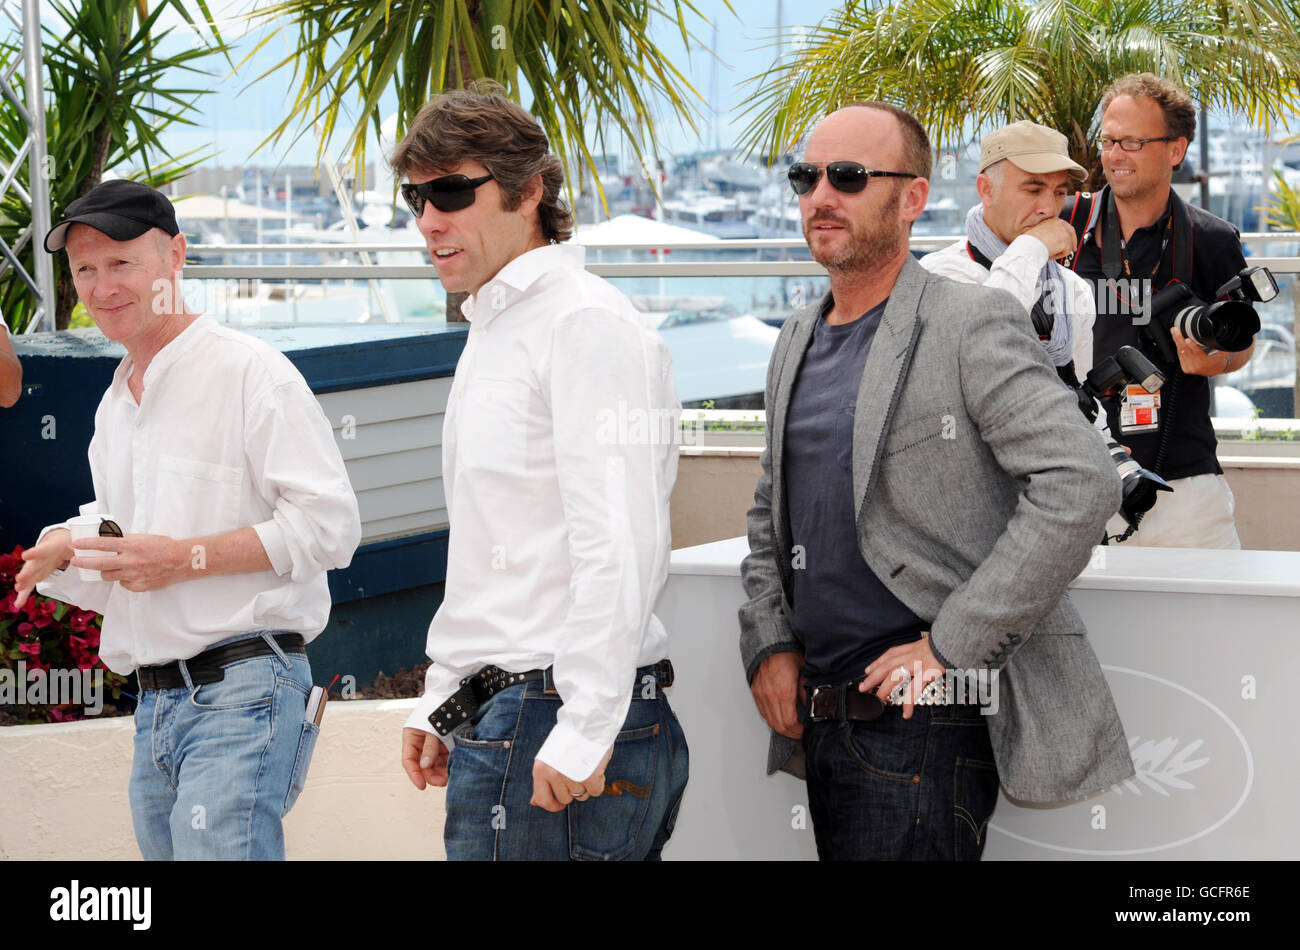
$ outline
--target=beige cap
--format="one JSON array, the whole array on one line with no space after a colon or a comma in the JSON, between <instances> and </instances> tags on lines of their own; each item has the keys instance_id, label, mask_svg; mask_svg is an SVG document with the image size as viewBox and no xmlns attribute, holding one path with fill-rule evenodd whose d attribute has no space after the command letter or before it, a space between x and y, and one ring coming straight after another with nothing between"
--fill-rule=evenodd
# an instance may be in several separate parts
<instances>
[{"instance_id":1,"label":"beige cap","mask_svg":"<svg viewBox=\"0 0 1300 950\"><path fill-rule=\"evenodd\" d=\"M1087 171L1069 157L1067 136L1049 128L1024 119L991 132L982 139L979 169L981 173L995 162L1007 159L1024 171L1038 174L1068 170L1072 178L1081 183L1087 180Z\"/></svg>"}]
</instances>

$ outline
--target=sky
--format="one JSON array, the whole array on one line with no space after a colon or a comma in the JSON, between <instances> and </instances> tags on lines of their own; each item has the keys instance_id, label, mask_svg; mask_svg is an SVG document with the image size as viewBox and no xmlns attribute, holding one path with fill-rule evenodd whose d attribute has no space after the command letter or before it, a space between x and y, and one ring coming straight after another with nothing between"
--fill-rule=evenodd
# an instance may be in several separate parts
<instances>
[{"instance_id":1,"label":"sky","mask_svg":"<svg viewBox=\"0 0 1300 950\"><path fill-rule=\"evenodd\" d=\"M744 80L764 70L771 63L778 8L782 9L786 26L813 25L841 4L827 0L784 1L770 0L733 0L734 13L720 0L695 0L704 19L692 18L691 30L703 45L686 53L674 22L664 21L651 37L719 113L716 129L701 124L701 136L692 133L670 120L661 127L662 142L667 152L689 152L712 144L715 132L723 147L730 146L746 123L734 110L744 99ZM254 150L284 117L293 98L289 89L290 73L287 69L254 83L253 79L286 57L296 36L286 29L273 36L253 59L232 76L225 61L215 57L210 60L212 94L201 98L195 128L174 127L164 135L164 142L173 154L199 147L218 154L214 164L237 165L314 164L317 144L314 136L305 137L293 147L268 147L254 155ZM262 27L251 31L245 15L256 5L248 0L208 0L224 36L237 47L233 57L236 64L273 29ZM180 17L169 13L160 22L176 27L174 41L192 43ZM61 22L42 4L45 23L53 25ZM390 95L385 103L385 114L395 110L395 99ZM337 135L332 144L341 149L345 135ZM705 48L715 49L716 61Z\"/></svg>"},{"instance_id":2,"label":"sky","mask_svg":"<svg viewBox=\"0 0 1300 950\"><path fill-rule=\"evenodd\" d=\"M208 0L226 39L235 47L232 58L238 63L264 38L271 36L263 48L233 75L225 61L215 56L208 60L209 77L182 77L177 85L208 85L214 92L200 99L194 127L173 126L162 138L171 155L197 148L212 156L205 164L237 166L314 165L318 141L310 134L291 145L288 137L278 144L257 148L286 114L293 99L289 68L255 82L256 78L288 55L295 37L283 24L261 20L250 23L247 14L256 7L267 7L271 0ZM721 0L694 0L703 17L687 20L698 44L688 53L684 48L675 22L661 18L651 38L707 100L715 115L703 118L698 134L684 128L673 118L660 122L661 151L677 154L735 144L748 121L740 112L749 91L748 79L768 68L775 56L776 24L783 23L788 34L816 25L842 5L828 0L733 0L734 12ZM192 44L193 38L180 16L167 10L159 24L175 28L170 42ZM51 28L62 25L47 2L41 2L43 22ZM395 97L390 93L382 104L385 116L395 110ZM346 134L337 134L332 143L336 153L342 146ZM369 162L381 157L373 143L367 156ZM659 0L670 8L672 0Z\"/></svg>"}]
</instances>

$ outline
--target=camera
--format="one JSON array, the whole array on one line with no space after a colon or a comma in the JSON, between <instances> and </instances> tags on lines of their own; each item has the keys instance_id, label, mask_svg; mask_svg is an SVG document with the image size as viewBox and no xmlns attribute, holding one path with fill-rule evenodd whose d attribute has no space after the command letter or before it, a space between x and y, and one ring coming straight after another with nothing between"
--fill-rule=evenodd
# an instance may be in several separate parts
<instances>
[{"instance_id":1,"label":"camera","mask_svg":"<svg viewBox=\"0 0 1300 950\"><path fill-rule=\"evenodd\" d=\"M1156 393L1164 383L1164 376L1148 358L1131 346L1122 346L1116 354L1103 360L1087 374L1082 384L1075 388L1081 410L1090 422L1095 422L1098 414L1097 401L1112 398L1128 383L1138 384L1148 393ZM1123 541L1137 528L1142 515L1155 505L1158 491L1173 491L1166 481L1155 473L1144 468L1110 436L1106 434L1106 442L1113 462L1121 479L1122 497L1119 513L1131 530L1117 540Z\"/></svg>"},{"instance_id":2,"label":"camera","mask_svg":"<svg viewBox=\"0 0 1300 950\"><path fill-rule=\"evenodd\" d=\"M1271 301L1278 293L1277 282L1267 267L1249 267L1239 272L1216 291L1215 298L1224 298L1208 304L1196 297L1185 283L1174 283L1153 294L1150 303L1151 319L1141 328L1143 338L1151 343L1160 359L1170 366L1178 366L1178 355L1171 333L1175 327L1189 340L1207 349L1234 352L1246 349L1260 328L1260 320L1251 302Z\"/></svg>"}]
</instances>

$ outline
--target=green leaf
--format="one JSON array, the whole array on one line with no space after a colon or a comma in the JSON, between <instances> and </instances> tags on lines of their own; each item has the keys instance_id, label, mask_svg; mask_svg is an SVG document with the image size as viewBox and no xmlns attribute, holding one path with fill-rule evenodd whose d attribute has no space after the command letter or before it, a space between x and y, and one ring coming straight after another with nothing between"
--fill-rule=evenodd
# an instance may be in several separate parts
<instances>
[{"instance_id":1,"label":"green leaf","mask_svg":"<svg viewBox=\"0 0 1300 950\"><path fill-rule=\"evenodd\" d=\"M687 14L706 22L690 0L609 0L595 4L568 0L394 0L376 6L365 0L339 0L324 6L314 0L285 0L249 14L258 22L273 22L296 34L292 53L278 65L292 69L298 91L288 116L259 146L303 136L321 122L320 155L335 136L335 127L347 129L342 148L358 171L365 163L365 127L380 124L379 103L390 90L397 95L399 133L433 94L481 78L496 79L516 99L532 98L532 107L565 167L582 166L594 174L595 163L588 139L591 125L600 144L606 123L622 131L638 156L656 147L656 123L659 101L692 128L704 99L647 39L654 24L666 19L679 28L688 45ZM343 121L354 110L359 110L359 121Z\"/></svg>"}]
</instances>

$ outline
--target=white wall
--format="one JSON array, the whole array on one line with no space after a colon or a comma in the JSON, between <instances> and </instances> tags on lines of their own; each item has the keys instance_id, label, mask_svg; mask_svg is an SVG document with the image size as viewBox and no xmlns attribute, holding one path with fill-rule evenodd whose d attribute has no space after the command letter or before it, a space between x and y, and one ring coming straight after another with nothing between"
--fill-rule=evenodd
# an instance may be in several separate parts
<instances>
[{"instance_id":1,"label":"white wall","mask_svg":"<svg viewBox=\"0 0 1300 950\"><path fill-rule=\"evenodd\" d=\"M444 791L433 787L419 793L409 782L399 763L401 728L416 700L331 702L327 707L307 784L285 823L288 859L443 859ZM0 728L0 798L4 816L0 824L0 860L138 860L127 795L133 744L133 719L126 717L76 723Z\"/></svg>"}]
</instances>

